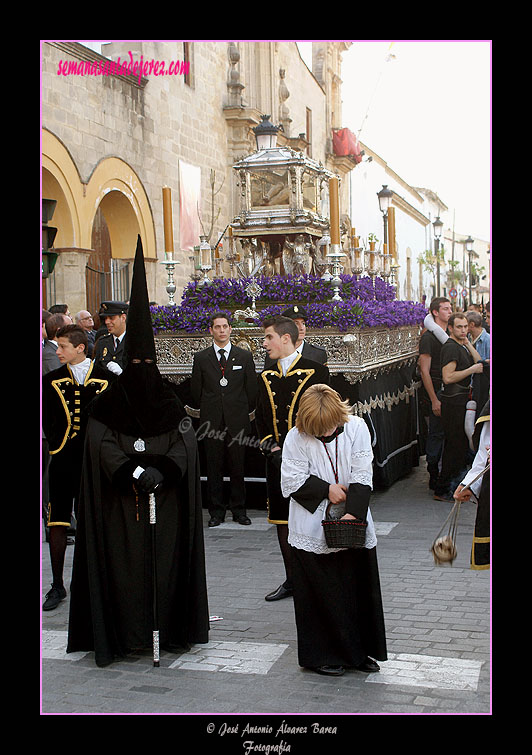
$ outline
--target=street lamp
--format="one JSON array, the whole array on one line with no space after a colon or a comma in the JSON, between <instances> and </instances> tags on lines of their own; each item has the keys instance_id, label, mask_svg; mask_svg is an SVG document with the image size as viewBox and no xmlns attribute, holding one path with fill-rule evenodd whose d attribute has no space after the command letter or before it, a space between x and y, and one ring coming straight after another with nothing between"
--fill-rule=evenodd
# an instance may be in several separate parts
<instances>
[{"instance_id":1,"label":"street lamp","mask_svg":"<svg viewBox=\"0 0 532 755\"><path fill-rule=\"evenodd\" d=\"M433 223L433 228L435 243L435 247L437 270L437 296L440 297L440 271L439 248L439 241L443 227L443 223L438 216Z\"/></svg>"},{"instance_id":2,"label":"street lamp","mask_svg":"<svg viewBox=\"0 0 532 755\"><path fill-rule=\"evenodd\" d=\"M391 205L393 195L393 191L389 189L387 185L383 185L381 191L377 193L379 204L380 209L383 214L384 232L383 243L387 243L387 225L388 211Z\"/></svg>"},{"instance_id":3,"label":"street lamp","mask_svg":"<svg viewBox=\"0 0 532 755\"><path fill-rule=\"evenodd\" d=\"M468 294L469 304L473 303L472 302L472 292L471 288L472 270L472 260L473 248L474 240L469 236L465 241L465 247L468 254L469 270L469 277Z\"/></svg>"}]
</instances>

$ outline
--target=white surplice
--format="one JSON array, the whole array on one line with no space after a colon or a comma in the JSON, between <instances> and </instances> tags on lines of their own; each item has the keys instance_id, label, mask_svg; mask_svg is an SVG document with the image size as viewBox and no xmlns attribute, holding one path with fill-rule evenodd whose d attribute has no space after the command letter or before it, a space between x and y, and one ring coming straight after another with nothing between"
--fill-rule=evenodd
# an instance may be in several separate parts
<instances>
[{"instance_id":1,"label":"white surplice","mask_svg":"<svg viewBox=\"0 0 532 755\"><path fill-rule=\"evenodd\" d=\"M281 487L283 496L288 497L295 493L312 474L332 485L335 481L334 472L322 442L316 438L302 433L295 426L287 433L282 450ZM353 482L372 487L372 464L373 456L370 433L363 419L352 415L344 426L344 431L337 436L338 448L338 482L346 486ZM288 541L293 547L319 554L332 553L342 549L331 548L327 546L321 521L325 518L328 499L321 501L315 512L311 513L290 497L288 525L289 530ZM365 548L374 548L377 543L374 524L371 513L368 507ZM327 444L329 454L335 465L335 439Z\"/></svg>"}]
</instances>

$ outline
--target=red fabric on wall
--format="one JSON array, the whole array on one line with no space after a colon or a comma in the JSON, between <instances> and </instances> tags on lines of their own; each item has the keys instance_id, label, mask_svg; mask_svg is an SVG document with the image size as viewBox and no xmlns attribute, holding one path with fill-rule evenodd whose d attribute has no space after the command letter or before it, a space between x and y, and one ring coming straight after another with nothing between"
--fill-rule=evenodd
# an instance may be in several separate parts
<instances>
[{"instance_id":1,"label":"red fabric on wall","mask_svg":"<svg viewBox=\"0 0 532 755\"><path fill-rule=\"evenodd\" d=\"M362 161L362 156L360 146L356 137L347 127L339 130L333 130L333 150L335 155L340 156L350 156L354 157L357 164Z\"/></svg>"}]
</instances>

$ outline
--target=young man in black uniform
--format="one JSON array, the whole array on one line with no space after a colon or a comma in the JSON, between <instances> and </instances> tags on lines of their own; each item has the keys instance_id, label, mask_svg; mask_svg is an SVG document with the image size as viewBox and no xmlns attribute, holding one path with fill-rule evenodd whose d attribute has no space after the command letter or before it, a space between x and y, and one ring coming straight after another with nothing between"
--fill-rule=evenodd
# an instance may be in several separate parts
<instances>
[{"instance_id":1,"label":"young man in black uniform","mask_svg":"<svg viewBox=\"0 0 532 755\"><path fill-rule=\"evenodd\" d=\"M311 385L318 383L329 383L329 371L326 366L307 359L297 352L298 328L291 318L279 316L264 320L264 346L275 367L263 369L259 377L256 420L261 450L266 458L266 473L268 504L268 520L277 525L277 533L286 573L286 581L264 598L268 601L278 600L292 595L290 560L290 547L288 543L288 515L289 499L283 497L280 485L280 472L283 442L289 430L294 426L301 395Z\"/></svg>"},{"instance_id":2,"label":"young man in black uniform","mask_svg":"<svg viewBox=\"0 0 532 755\"><path fill-rule=\"evenodd\" d=\"M53 610L66 596L63 580L63 570L67 539L67 531L70 526L73 505L76 514L81 475L81 467L86 421L85 411L88 404L97 395L106 389L113 376L106 370L99 367L87 357L87 335L81 327L71 324L60 329L57 334L57 354L62 366L43 376L42 407L42 420L43 430L49 445L50 462L49 469L49 501L48 512L49 544L53 579L52 588L46 596L42 610Z\"/></svg>"},{"instance_id":3,"label":"young man in black uniform","mask_svg":"<svg viewBox=\"0 0 532 755\"><path fill-rule=\"evenodd\" d=\"M471 375L484 371L481 358L468 339L468 322L464 313L453 313L449 319L448 330L450 337L442 347L441 358L443 388L441 396L441 415L445 438L442 459L442 467L434 491L434 500L452 501L453 484L466 467L469 443L464 427L466 410L466 405L471 395Z\"/></svg>"},{"instance_id":4,"label":"young man in black uniform","mask_svg":"<svg viewBox=\"0 0 532 755\"><path fill-rule=\"evenodd\" d=\"M213 344L194 355L191 383L191 392L195 407L199 408L200 420L197 439L203 439L207 469L208 506L210 515L209 527L217 526L225 520L226 507L223 498L223 482L224 470L228 473L231 482L229 506L233 515L233 520L245 526L252 523L246 513L244 471L245 449L244 439L251 431L250 417L255 409L257 390L257 377L251 352L231 344L231 327L226 313L216 313L212 316L209 330L213 338Z\"/></svg>"},{"instance_id":5,"label":"young man in black uniform","mask_svg":"<svg viewBox=\"0 0 532 755\"><path fill-rule=\"evenodd\" d=\"M298 330L298 338L295 345L297 350L304 357L322 364L327 364L327 352L323 347L312 344L306 340L306 322L308 318L308 314L304 307L297 305L293 305L281 313L281 316L293 319L297 326ZM274 367L276 362L267 354L264 363L264 368L270 368Z\"/></svg>"}]
</instances>

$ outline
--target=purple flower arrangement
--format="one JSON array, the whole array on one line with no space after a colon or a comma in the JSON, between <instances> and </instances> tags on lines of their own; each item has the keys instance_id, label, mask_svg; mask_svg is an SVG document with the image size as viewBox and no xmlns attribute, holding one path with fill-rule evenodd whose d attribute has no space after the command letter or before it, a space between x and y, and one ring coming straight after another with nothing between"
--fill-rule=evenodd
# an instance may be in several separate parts
<instances>
[{"instance_id":1,"label":"purple flower arrangement","mask_svg":"<svg viewBox=\"0 0 532 755\"><path fill-rule=\"evenodd\" d=\"M280 313L292 303L304 304L308 314L307 327L312 328L332 327L342 332L355 327L392 327L421 324L428 312L421 303L395 300L395 288L381 278L359 277L352 275L341 275L340 294L343 300L336 302L331 301L333 290L331 282L325 281L318 276L258 276L254 278L262 290L256 306L258 317L249 325L260 326L266 316ZM215 279L208 285L200 286L195 282L189 283L184 289L180 306L154 306L150 308L155 333L162 331L204 332L208 330L209 319L214 311L221 311L232 317L233 310L246 308L251 305L251 300L245 290L251 278L235 279Z\"/></svg>"}]
</instances>

